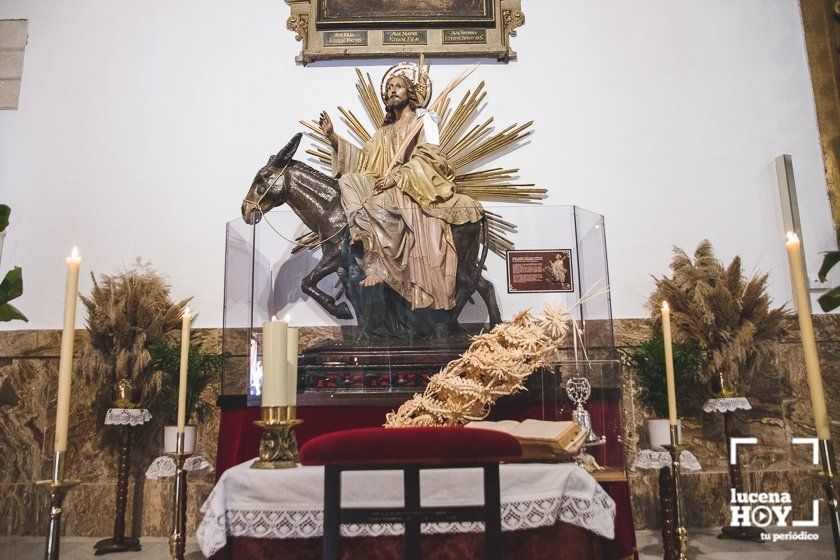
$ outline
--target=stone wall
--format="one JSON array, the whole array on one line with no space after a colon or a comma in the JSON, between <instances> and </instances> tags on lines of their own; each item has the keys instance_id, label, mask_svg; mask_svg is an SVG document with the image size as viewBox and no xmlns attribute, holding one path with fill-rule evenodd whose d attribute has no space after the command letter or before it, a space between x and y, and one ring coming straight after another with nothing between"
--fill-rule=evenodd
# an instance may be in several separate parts
<instances>
[{"instance_id":1,"label":"stone wall","mask_svg":"<svg viewBox=\"0 0 840 560\"><path fill-rule=\"evenodd\" d=\"M794 518L811 519L811 500L823 497L823 492L814 478L810 446L792 445L792 437L815 437L801 344L794 319L790 337L784 341L779 358L756 375L747 395L753 410L735 413L735 436L759 438L759 446L742 448L743 476L746 491L765 492L790 492L794 506ZM683 473L687 523L691 526L721 526L729 523L729 490L728 467L722 418L696 411L690 415L681 411L684 440L704 468L700 473ZM828 401L829 414L833 416L832 429L835 439L840 433L840 389L840 315L815 316L821 365ZM656 471L628 471L636 528L659 528L658 484ZM633 373L625 371L624 419L628 443L626 457L628 467L632 466L637 450L647 448L646 415L627 395ZM644 322L639 320L618 320L616 324L616 344L624 347L643 341L649 334ZM827 512L822 505L820 519L827 523ZM638 436L638 443L633 441L633 434Z\"/></svg>"},{"instance_id":2,"label":"stone wall","mask_svg":"<svg viewBox=\"0 0 840 560\"><path fill-rule=\"evenodd\" d=\"M23 70L24 54L28 39L28 20L0 20L0 109L18 109Z\"/></svg>"},{"instance_id":3,"label":"stone wall","mask_svg":"<svg viewBox=\"0 0 840 560\"><path fill-rule=\"evenodd\" d=\"M0 331L0 496L0 535L45 535L48 515L46 496L32 484L48 476L51 466L60 332L59 331ZM736 425L739 434L758 437L762 445L745 453L745 481L755 491L791 491L799 518L810 517L806 506L822 492L808 474L813 472L808 449L791 446L792 436L814 436L801 350L796 333L785 343L779 360L754 380L750 399L754 410L738 415ZM119 429L101 425L109 403L96 400L97 388L76 376L73 386L67 474L83 482L66 499L65 533L83 536L104 536L112 533ZM705 469L699 473L686 473L684 478L689 526L718 526L728 522L728 478L721 419L700 413L683 418L685 439ZM138 428L132 461L135 466L131 479L127 526L142 536L165 536L171 526L171 483L147 480L142 475L151 460L161 454L162 432L157 425ZM840 316L820 316L816 318L822 364L830 410L839 421L836 404L840 404ZM657 473L628 471L637 528L658 527ZM645 413L631 397L632 377L625 371L623 408L628 465L632 464L638 448L646 448ZM189 477L189 530L193 532L200 519L198 510L215 483L212 473ZM616 320L618 346L628 346L644 339L648 333L643 320ZM198 452L215 462L218 413L199 428ZM195 333L211 350L220 348L219 329L199 330ZM204 397L214 401L220 388L210 387ZM77 331L77 349L85 333ZM322 332L304 338L317 340Z\"/></svg>"},{"instance_id":4,"label":"stone wall","mask_svg":"<svg viewBox=\"0 0 840 560\"><path fill-rule=\"evenodd\" d=\"M0 331L0 496L0 535L45 535L48 522L47 496L33 485L36 480L49 478L52 464L60 331ZM76 375L73 380L68 444L66 476L82 481L66 498L64 525L65 534L83 536L107 536L113 532L118 449L121 428L103 426L103 420L110 403L96 398L97 388ZM131 462L134 468L130 478L129 503L126 526L136 534L147 536L166 536L172 527L171 514L172 483L148 480L143 475L150 462L162 453L162 429L158 423L134 429L135 438ZM200 519L198 510L214 485L214 474L190 475L188 486L189 529L192 533ZM199 427L197 452L215 463L218 426L218 414ZM198 330L197 337L204 340L210 349L219 347L219 330ZM219 389L211 386L204 396L214 401ZM76 332L76 349L81 344L85 331Z\"/></svg>"}]
</instances>

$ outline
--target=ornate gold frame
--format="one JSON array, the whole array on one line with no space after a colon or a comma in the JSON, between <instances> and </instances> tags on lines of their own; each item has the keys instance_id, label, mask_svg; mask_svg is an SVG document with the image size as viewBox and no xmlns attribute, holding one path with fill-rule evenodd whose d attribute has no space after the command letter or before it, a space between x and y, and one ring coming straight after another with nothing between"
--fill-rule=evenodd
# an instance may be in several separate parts
<instances>
[{"instance_id":1,"label":"ornate gold frame","mask_svg":"<svg viewBox=\"0 0 840 560\"><path fill-rule=\"evenodd\" d=\"M495 23L494 10L496 2L492 0L482 0L483 16L467 16L467 15L433 18L426 16L397 16L369 17L364 15L357 17L328 17L327 12L328 4L335 0L312 0L316 6L316 29L363 29L367 28L378 29L401 27L408 27L424 29L434 28L468 26L479 27L492 27Z\"/></svg>"},{"instance_id":2,"label":"ornate gold frame","mask_svg":"<svg viewBox=\"0 0 840 560\"><path fill-rule=\"evenodd\" d=\"M516 52L510 48L510 38L517 36L517 28L525 24L525 16L521 9L521 0L486 0L492 8L492 18L485 21L453 18L420 20L416 18L360 19L353 21L318 22L319 0L285 0L292 11L285 25L302 44L301 54L296 57L296 62L303 64L323 60L394 57L416 57L422 53L427 56L474 57L491 57L505 62L516 59Z\"/></svg>"}]
</instances>

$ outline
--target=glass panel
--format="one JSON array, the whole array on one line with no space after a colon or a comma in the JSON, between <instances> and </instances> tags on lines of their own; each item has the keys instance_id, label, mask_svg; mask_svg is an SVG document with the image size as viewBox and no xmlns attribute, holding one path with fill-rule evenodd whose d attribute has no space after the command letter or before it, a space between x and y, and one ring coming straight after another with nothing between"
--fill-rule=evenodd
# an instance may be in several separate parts
<instances>
[{"instance_id":1,"label":"glass panel","mask_svg":"<svg viewBox=\"0 0 840 560\"><path fill-rule=\"evenodd\" d=\"M305 278L325 263L324 252L339 236L310 251L307 224L320 224L324 216L291 211L284 207L267 213L254 227L237 218L227 224L223 346L237 357L229 361L223 381L223 394L246 394L250 405L260 404L261 370L260 334L262 323L275 316L301 328L301 354L299 358L299 406L337 404L397 406L415 392L422 391L429 377L469 346L468 336L490 328L490 309L479 293L474 293L459 315L459 326L448 321L445 311L424 310L413 314L406 299L384 284L360 289L356 283L365 274L358 265L364 251L351 245L342 231L338 245L340 272L347 280L348 291L334 271L315 283ZM570 419L575 407L564 390L569 377L588 378L592 394L586 404L596 435L606 436L606 443L590 450L602 465L623 465L621 450L619 366L615 356L603 216L574 206L519 205L487 207L493 215L486 228L470 232L453 226L451 239L462 255L473 250L470 266L485 266L482 276L491 283L501 320L509 320L515 313L530 308L537 314L547 303L570 309L580 335L576 346L570 333L554 372L538 372L528 380L528 392L499 400L493 417ZM503 255L506 248L500 234L518 251L501 257L490 250L482 260L483 248L476 243L485 240ZM357 320L357 311L362 309L367 321ZM328 310L334 296L338 307ZM335 317L344 310L350 318Z\"/></svg>"}]
</instances>

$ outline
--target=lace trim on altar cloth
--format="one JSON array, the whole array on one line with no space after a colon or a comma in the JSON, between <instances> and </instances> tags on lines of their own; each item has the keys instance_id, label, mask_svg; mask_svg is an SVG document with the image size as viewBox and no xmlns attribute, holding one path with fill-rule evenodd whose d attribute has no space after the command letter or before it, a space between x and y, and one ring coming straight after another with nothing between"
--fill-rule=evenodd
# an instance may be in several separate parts
<instances>
[{"instance_id":1,"label":"lace trim on altar cloth","mask_svg":"<svg viewBox=\"0 0 840 560\"><path fill-rule=\"evenodd\" d=\"M752 408L748 400L744 397L730 397L726 398L709 399L703 406L704 413L720 413L733 412L739 410L749 410Z\"/></svg>"},{"instance_id":2,"label":"lace trim on altar cloth","mask_svg":"<svg viewBox=\"0 0 840 560\"><path fill-rule=\"evenodd\" d=\"M162 456L155 459L148 468L145 474L146 478L155 480L160 478L173 477L176 473L176 465L174 459L168 456ZM212 472L214 469L204 456L199 455L190 457L185 460L184 468L188 473L207 472Z\"/></svg>"},{"instance_id":3,"label":"lace trim on altar cloth","mask_svg":"<svg viewBox=\"0 0 840 560\"><path fill-rule=\"evenodd\" d=\"M256 510L229 510L225 512L211 511L214 490L201 508L204 517L197 530L196 535L205 556L210 557L224 547L228 537L272 538L278 539L323 537L323 510L274 511ZM507 503L501 505L502 531L512 531L550 526L558 520L577 526L610 539L614 538L614 524L615 510L612 498L598 485L592 496L584 499L567 496ZM345 537L374 537L403 535L404 527L398 524L347 524L341 526L341 534ZM421 531L425 534L481 532L484 524L480 522L423 523Z\"/></svg>"},{"instance_id":4,"label":"lace trim on altar cloth","mask_svg":"<svg viewBox=\"0 0 840 560\"><path fill-rule=\"evenodd\" d=\"M104 423L106 425L127 425L134 426L141 425L149 421L152 417L148 409L142 409L112 408L107 411Z\"/></svg>"},{"instance_id":5,"label":"lace trim on altar cloth","mask_svg":"<svg viewBox=\"0 0 840 560\"><path fill-rule=\"evenodd\" d=\"M653 469L658 470L664 467L671 467L672 463L670 453L666 451L642 450L638 454L633 464L634 469ZM696 457L689 450L683 450L680 455L680 460L681 470L686 471L699 471L703 469Z\"/></svg>"}]
</instances>

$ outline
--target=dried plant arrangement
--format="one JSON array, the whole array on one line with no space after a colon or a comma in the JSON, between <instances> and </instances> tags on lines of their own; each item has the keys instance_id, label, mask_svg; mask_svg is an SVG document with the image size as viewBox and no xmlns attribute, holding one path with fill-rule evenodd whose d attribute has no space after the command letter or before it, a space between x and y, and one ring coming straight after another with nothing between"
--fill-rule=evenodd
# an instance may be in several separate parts
<instances>
[{"instance_id":1,"label":"dried plant arrangement","mask_svg":"<svg viewBox=\"0 0 840 560\"><path fill-rule=\"evenodd\" d=\"M768 274L756 274L748 278L743 274L740 257L736 256L727 267L716 258L710 241L704 239L697 248L693 259L682 249L674 247L674 257L670 265L673 275L655 279L656 289L649 298L648 305L652 312L652 321L655 331L661 328L660 308L664 299L670 306L675 340L695 344L705 351L707 360L700 377L714 393L740 392L747 389L750 377L761 364L777 355L780 343L788 331L786 320L789 313L785 307L771 308L771 300L766 291Z\"/></svg>"},{"instance_id":2,"label":"dried plant arrangement","mask_svg":"<svg viewBox=\"0 0 840 560\"><path fill-rule=\"evenodd\" d=\"M541 316L535 316L528 310L516 314L510 322L501 323L488 332L475 336L472 343L462 356L451 362L431 378L423 394L416 394L396 411L387 414L387 427L436 426L456 426L486 418L498 397L512 394L524 389L524 380L538 368L552 366L570 328L571 316L568 309L548 305L544 309Z\"/></svg>"},{"instance_id":3,"label":"dried plant arrangement","mask_svg":"<svg viewBox=\"0 0 840 560\"><path fill-rule=\"evenodd\" d=\"M128 390L137 404L146 404L158 387L160 374L153 365L150 348L162 340L166 333L179 327L183 308L191 297L174 304L170 297L170 288L159 273L138 259L130 269L114 275L101 275L98 282L92 272L94 286L89 297L80 296L87 312L87 328L90 338L81 350L77 366L84 374L88 382L107 388Z\"/></svg>"}]
</instances>

